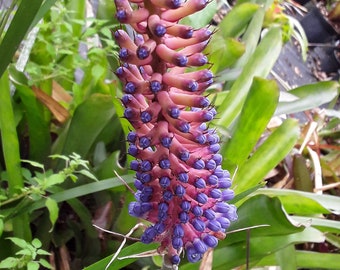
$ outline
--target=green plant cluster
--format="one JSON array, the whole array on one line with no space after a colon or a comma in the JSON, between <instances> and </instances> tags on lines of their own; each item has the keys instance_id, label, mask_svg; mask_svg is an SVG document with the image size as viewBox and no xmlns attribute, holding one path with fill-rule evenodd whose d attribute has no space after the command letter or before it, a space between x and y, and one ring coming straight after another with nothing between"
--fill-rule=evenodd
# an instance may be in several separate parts
<instances>
[{"instance_id":1,"label":"green plant cluster","mask_svg":"<svg viewBox=\"0 0 340 270\"><path fill-rule=\"evenodd\" d=\"M112 255L119 249L124 237L139 221L128 215L127 206L134 194L126 186L133 186L133 176L127 167L125 136L132 127L122 118L123 110L119 99L122 95L121 86L113 72L118 66L117 47L111 36L111 31L120 27L114 19L115 10L113 0L99 0L96 6L85 0L32 0L28 1L12 1L12 6L0 11L0 139L0 267L10 269L60 268L65 263L72 269L102 270L110 263L109 269L159 269L161 262L158 256L152 256L157 246L144 244L128 237L127 245L111 263ZM268 78L284 44L294 37L304 47L306 41L298 23L284 14L271 14L278 11L272 0L238 0L225 17L213 29L215 33L206 49L216 77L208 96L217 108L218 116L214 123L223 137L221 153L224 157L223 166L233 174L233 186L236 196L233 202L238 208L239 220L232 225L226 237L213 252L212 269L254 268L276 265L284 269L312 268L327 269L339 269L340 251L339 144L340 114L334 109L339 93L339 83L335 81L324 81L280 91L276 82ZM207 26L225 1L212 1L206 9L186 19L186 23L196 27ZM199 265L184 262L179 269L199 269ZM112 234L96 229L93 225L116 233ZM308 120L302 121L295 117L300 114ZM141 234L138 230L133 235L138 238ZM141 253L150 257L139 258Z\"/></svg>"}]
</instances>

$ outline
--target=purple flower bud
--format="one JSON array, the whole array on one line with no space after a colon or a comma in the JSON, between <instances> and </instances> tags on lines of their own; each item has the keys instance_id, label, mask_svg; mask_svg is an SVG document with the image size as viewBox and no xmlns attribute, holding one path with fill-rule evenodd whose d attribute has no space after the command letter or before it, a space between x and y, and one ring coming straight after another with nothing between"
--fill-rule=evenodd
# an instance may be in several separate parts
<instances>
[{"instance_id":1,"label":"purple flower bud","mask_svg":"<svg viewBox=\"0 0 340 270\"><path fill-rule=\"evenodd\" d=\"M228 219L224 217L220 217L218 218L217 219L217 220L220 224L223 229L227 229L230 225L230 223L229 219Z\"/></svg>"},{"instance_id":2,"label":"purple flower bud","mask_svg":"<svg viewBox=\"0 0 340 270\"><path fill-rule=\"evenodd\" d=\"M218 165L221 165L223 158L221 154L214 154L212 158L215 162L217 166Z\"/></svg>"},{"instance_id":3,"label":"purple flower bud","mask_svg":"<svg viewBox=\"0 0 340 270\"><path fill-rule=\"evenodd\" d=\"M144 186L142 182L139 180L137 178L134 182L134 185L137 190L141 190Z\"/></svg>"},{"instance_id":4,"label":"purple flower bud","mask_svg":"<svg viewBox=\"0 0 340 270\"><path fill-rule=\"evenodd\" d=\"M207 245L201 240L199 238L195 238L193 242L193 245L195 249L198 253L204 254L208 249Z\"/></svg>"},{"instance_id":5,"label":"purple flower bud","mask_svg":"<svg viewBox=\"0 0 340 270\"><path fill-rule=\"evenodd\" d=\"M196 201L200 203L201 204L205 204L208 200L208 196L204 193L198 193L196 196Z\"/></svg>"},{"instance_id":6,"label":"purple flower bud","mask_svg":"<svg viewBox=\"0 0 340 270\"><path fill-rule=\"evenodd\" d=\"M192 92L196 92L198 89L198 83L195 81L189 81L187 85L186 84L186 89Z\"/></svg>"},{"instance_id":7,"label":"purple flower bud","mask_svg":"<svg viewBox=\"0 0 340 270\"><path fill-rule=\"evenodd\" d=\"M237 214L237 210L235 206L233 205L229 205L229 209L226 216L230 221L234 221L237 220L238 216Z\"/></svg>"},{"instance_id":8,"label":"purple flower bud","mask_svg":"<svg viewBox=\"0 0 340 270\"><path fill-rule=\"evenodd\" d=\"M229 189L225 189L227 190L223 190L222 193L221 199L224 201L228 201L232 199L234 196L234 191Z\"/></svg>"},{"instance_id":9,"label":"purple flower bud","mask_svg":"<svg viewBox=\"0 0 340 270\"><path fill-rule=\"evenodd\" d=\"M174 255L173 257L172 255L171 262L172 264L177 265L180 263L180 257L178 255Z\"/></svg>"},{"instance_id":10,"label":"purple flower bud","mask_svg":"<svg viewBox=\"0 0 340 270\"><path fill-rule=\"evenodd\" d=\"M138 148L134 145L133 144L129 146L128 150L128 154L129 154L134 157L138 154Z\"/></svg>"},{"instance_id":11,"label":"purple flower bud","mask_svg":"<svg viewBox=\"0 0 340 270\"><path fill-rule=\"evenodd\" d=\"M204 218L205 216L208 220L212 220L215 219L216 216L214 211L211 209L206 209L204 212Z\"/></svg>"},{"instance_id":12,"label":"purple flower bud","mask_svg":"<svg viewBox=\"0 0 340 270\"><path fill-rule=\"evenodd\" d=\"M184 55L178 54L176 58L174 60L174 64L180 67L184 67L186 66L188 62L188 58Z\"/></svg>"},{"instance_id":13,"label":"purple flower bud","mask_svg":"<svg viewBox=\"0 0 340 270\"><path fill-rule=\"evenodd\" d=\"M171 165L171 164L169 159L163 159L159 161L159 164L160 168L165 169L169 169Z\"/></svg>"},{"instance_id":14,"label":"purple flower bud","mask_svg":"<svg viewBox=\"0 0 340 270\"><path fill-rule=\"evenodd\" d=\"M159 180L160 185L162 188L166 188L170 186L170 178L166 176L162 176Z\"/></svg>"},{"instance_id":15,"label":"purple flower bud","mask_svg":"<svg viewBox=\"0 0 340 270\"><path fill-rule=\"evenodd\" d=\"M210 111L206 111L204 114L204 119L205 121L209 121L213 120L214 116L214 114Z\"/></svg>"},{"instance_id":16,"label":"purple flower bud","mask_svg":"<svg viewBox=\"0 0 340 270\"><path fill-rule=\"evenodd\" d=\"M208 235L204 236L203 240L205 244L209 247L213 248L217 246L218 242L217 238L211 235L206 234Z\"/></svg>"},{"instance_id":17,"label":"purple flower bud","mask_svg":"<svg viewBox=\"0 0 340 270\"><path fill-rule=\"evenodd\" d=\"M206 184L204 180L205 179L199 178L195 180L194 185L197 189L198 188L202 189L206 187Z\"/></svg>"},{"instance_id":18,"label":"purple flower bud","mask_svg":"<svg viewBox=\"0 0 340 270\"><path fill-rule=\"evenodd\" d=\"M190 155L189 151L183 151L179 153L179 159L183 161L187 161L189 159Z\"/></svg>"},{"instance_id":19,"label":"purple flower bud","mask_svg":"<svg viewBox=\"0 0 340 270\"><path fill-rule=\"evenodd\" d=\"M138 171L139 169L140 164L137 160L133 160L132 162L131 160L130 167L131 169L135 171Z\"/></svg>"},{"instance_id":20,"label":"purple flower bud","mask_svg":"<svg viewBox=\"0 0 340 270\"><path fill-rule=\"evenodd\" d=\"M204 97L200 97L200 102L199 103L201 107L208 107L210 104L210 102L208 98Z\"/></svg>"},{"instance_id":21,"label":"purple flower bud","mask_svg":"<svg viewBox=\"0 0 340 270\"><path fill-rule=\"evenodd\" d=\"M164 147L169 148L170 148L171 143L172 141L172 137L164 137L162 138L161 139L161 143Z\"/></svg>"},{"instance_id":22,"label":"purple flower bud","mask_svg":"<svg viewBox=\"0 0 340 270\"><path fill-rule=\"evenodd\" d=\"M152 169L152 165L150 161L146 160L145 160L141 162L140 167L142 171L146 172L151 170Z\"/></svg>"},{"instance_id":23,"label":"purple flower bud","mask_svg":"<svg viewBox=\"0 0 340 270\"><path fill-rule=\"evenodd\" d=\"M180 212L179 215L179 219L181 222L182 223L187 223L189 220L189 215L185 212Z\"/></svg>"},{"instance_id":24,"label":"purple flower bud","mask_svg":"<svg viewBox=\"0 0 340 270\"><path fill-rule=\"evenodd\" d=\"M203 220L202 222L202 220L198 218L195 218L191 220L191 223L196 230L200 232L204 231L205 227L205 224Z\"/></svg>"},{"instance_id":25,"label":"purple flower bud","mask_svg":"<svg viewBox=\"0 0 340 270\"><path fill-rule=\"evenodd\" d=\"M199 143L200 144L205 144L206 140L206 136L203 134L199 134L201 135L196 136L195 141Z\"/></svg>"},{"instance_id":26,"label":"purple flower bud","mask_svg":"<svg viewBox=\"0 0 340 270\"><path fill-rule=\"evenodd\" d=\"M155 231L156 229L157 234L161 234L165 231L165 227L164 223L157 223L154 225Z\"/></svg>"},{"instance_id":27,"label":"purple flower bud","mask_svg":"<svg viewBox=\"0 0 340 270\"><path fill-rule=\"evenodd\" d=\"M127 60L129 56L129 52L128 49L124 48L121 48L118 55L119 55L119 58L124 61L125 61Z\"/></svg>"},{"instance_id":28,"label":"purple flower bud","mask_svg":"<svg viewBox=\"0 0 340 270\"><path fill-rule=\"evenodd\" d=\"M152 116L149 112L145 111L143 111L140 116L141 118L141 120L143 123L147 123L151 121L152 120Z\"/></svg>"},{"instance_id":29,"label":"purple flower bud","mask_svg":"<svg viewBox=\"0 0 340 270\"><path fill-rule=\"evenodd\" d=\"M218 188L225 189L230 188L231 186L231 182L230 178L220 178L218 181Z\"/></svg>"},{"instance_id":30,"label":"purple flower bud","mask_svg":"<svg viewBox=\"0 0 340 270\"><path fill-rule=\"evenodd\" d=\"M193 210L191 210L193 214L197 217L202 216L203 214L203 210L200 206L196 205L191 209Z\"/></svg>"},{"instance_id":31,"label":"purple flower bud","mask_svg":"<svg viewBox=\"0 0 340 270\"><path fill-rule=\"evenodd\" d=\"M136 91L136 85L134 83L130 82L129 82L125 85L124 89L127 94L134 94Z\"/></svg>"},{"instance_id":32,"label":"purple flower bud","mask_svg":"<svg viewBox=\"0 0 340 270\"><path fill-rule=\"evenodd\" d=\"M210 220L208 223L207 227L211 230L215 232L217 232L221 230L221 225L218 221L214 220Z\"/></svg>"},{"instance_id":33,"label":"purple flower bud","mask_svg":"<svg viewBox=\"0 0 340 270\"><path fill-rule=\"evenodd\" d=\"M213 134L207 134L207 140L211 146L212 145L218 143L220 139L218 135L215 133Z\"/></svg>"},{"instance_id":34,"label":"purple flower bud","mask_svg":"<svg viewBox=\"0 0 340 270\"><path fill-rule=\"evenodd\" d=\"M152 208L152 207L151 203L145 202L147 203L131 202L128 207L129 214L136 217L140 217L145 213L151 210Z\"/></svg>"},{"instance_id":35,"label":"purple flower bud","mask_svg":"<svg viewBox=\"0 0 340 270\"><path fill-rule=\"evenodd\" d=\"M220 167L222 166L218 166L214 171L214 176L215 174L218 178L222 178L224 173L224 170Z\"/></svg>"},{"instance_id":36,"label":"purple flower bud","mask_svg":"<svg viewBox=\"0 0 340 270\"><path fill-rule=\"evenodd\" d=\"M141 47L138 47L137 52L137 57L142 60L146 59L150 54L149 49L143 46L139 46Z\"/></svg>"},{"instance_id":37,"label":"purple flower bud","mask_svg":"<svg viewBox=\"0 0 340 270\"><path fill-rule=\"evenodd\" d=\"M217 202L214 207L214 209L216 212L223 213L228 213L230 207L229 206L229 205L223 202Z\"/></svg>"},{"instance_id":38,"label":"purple flower bud","mask_svg":"<svg viewBox=\"0 0 340 270\"><path fill-rule=\"evenodd\" d=\"M141 242L145 244L151 243L157 234L157 231L153 228L155 227L150 227L146 229L143 234L141 238Z\"/></svg>"},{"instance_id":39,"label":"purple flower bud","mask_svg":"<svg viewBox=\"0 0 340 270\"><path fill-rule=\"evenodd\" d=\"M195 161L193 165L194 168L200 170L205 168L205 162L201 159L199 159Z\"/></svg>"},{"instance_id":40,"label":"purple flower bud","mask_svg":"<svg viewBox=\"0 0 340 270\"><path fill-rule=\"evenodd\" d=\"M179 173L178 176L178 180L182 182L183 183L187 183L189 179L188 173L182 172L184 173Z\"/></svg>"},{"instance_id":41,"label":"purple flower bud","mask_svg":"<svg viewBox=\"0 0 340 270\"><path fill-rule=\"evenodd\" d=\"M213 174L209 176L207 182L208 180L208 184L213 186L218 184L218 180L219 180L217 176Z\"/></svg>"},{"instance_id":42,"label":"purple flower bud","mask_svg":"<svg viewBox=\"0 0 340 270\"><path fill-rule=\"evenodd\" d=\"M166 31L166 27L161 24L157 24L154 30L154 31L156 35L156 36L161 37L165 35Z\"/></svg>"},{"instance_id":43,"label":"purple flower bud","mask_svg":"<svg viewBox=\"0 0 340 270\"><path fill-rule=\"evenodd\" d=\"M217 199L221 198L222 192L220 189L214 189L210 190L209 194L211 198Z\"/></svg>"},{"instance_id":44,"label":"purple flower bud","mask_svg":"<svg viewBox=\"0 0 340 270\"><path fill-rule=\"evenodd\" d=\"M133 111L131 108L126 108L124 111L124 116L126 119L130 119L134 116L134 112ZM127 95L123 96L123 99L125 96ZM124 100L123 102L125 103Z\"/></svg>"},{"instance_id":45,"label":"purple flower bud","mask_svg":"<svg viewBox=\"0 0 340 270\"><path fill-rule=\"evenodd\" d=\"M139 177L139 178L144 184L150 182L152 178L151 174L147 173L141 173Z\"/></svg>"},{"instance_id":46,"label":"purple flower bud","mask_svg":"<svg viewBox=\"0 0 340 270\"><path fill-rule=\"evenodd\" d=\"M136 140L138 136L137 135L135 132L132 131L128 133L127 137L127 141L131 143L135 143Z\"/></svg>"},{"instance_id":47,"label":"purple flower bud","mask_svg":"<svg viewBox=\"0 0 340 270\"><path fill-rule=\"evenodd\" d=\"M186 122L182 121L181 121L178 126L178 128L181 132L185 133L189 133L190 129L190 124Z\"/></svg>"},{"instance_id":48,"label":"purple flower bud","mask_svg":"<svg viewBox=\"0 0 340 270\"><path fill-rule=\"evenodd\" d=\"M178 107L171 107L169 110L169 114L172 118L177 119L179 116L180 115L180 111Z\"/></svg>"},{"instance_id":49,"label":"purple flower bud","mask_svg":"<svg viewBox=\"0 0 340 270\"><path fill-rule=\"evenodd\" d=\"M158 206L158 211L163 212L167 212L169 208L168 204L164 202L161 202Z\"/></svg>"},{"instance_id":50,"label":"purple flower bud","mask_svg":"<svg viewBox=\"0 0 340 270\"><path fill-rule=\"evenodd\" d=\"M220 149L220 145L218 144L213 144L209 146L209 151L212 153L217 153Z\"/></svg>"},{"instance_id":51,"label":"purple flower bud","mask_svg":"<svg viewBox=\"0 0 340 270\"><path fill-rule=\"evenodd\" d=\"M166 191L163 193L163 197L165 201L172 201L170 200L174 197L173 196L172 192L167 190L168 191Z\"/></svg>"},{"instance_id":52,"label":"purple flower bud","mask_svg":"<svg viewBox=\"0 0 340 270\"><path fill-rule=\"evenodd\" d=\"M213 159L211 159L207 161L205 165L206 169L210 170L214 170L216 167L217 166L216 163Z\"/></svg>"},{"instance_id":53,"label":"purple flower bud","mask_svg":"<svg viewBox=\"0 0 340 270\"><path fill-rule=\"evenodd\" d=\"M182 238L176 237L172 239L172 244L173 248L177 249L181 249L179 248L183 247L183 242Z\"/></svg>"},{"instance_id":54,"label":"purple flower bud","mask_svg":"<svg viewBox=\"0 0 340 270\"><path fill-rule=\"evenodd\" d=\"M186 249L187 253L186 253L188 261L192 263L198 262L202 257L202 254L196 251L196 249L192 246Z\"/></svg>"},{"instance_id":55,"label":"purple flower bud","mask_svg":"<svg viewBox=\"0 0 340 270\"><path fill-rule=\"evenodd\" d=\"M181 185L177 185L175 189L175 195L181 198L182 197L184 196L186 192L185 188Z\"/></svg>"},{"instance_id":56,"label":"purple flower bud","mask_svg":"<svg viewBox=\"0 0 340 270\"><path fill-rule=\"evenodd\" d=\"M173 235L175 237L177 237L182 238L184 235L184 230L181 224L177 224L174 226Z\"/></svg>"},{"instance_id":57,"label":"purple flower bud","mask_svg":"<svg viewBox=\"0 0 340 270\"><path fill-rule=\"evenodd\" d=\"M159 93L157 92L161 91L162 87L162 84L158 81L151 81L150 84L150 90L154 93Z\"/></svg>"},{"instance_id":58,"label":"purple flower bud","mask_svg":"<svg viewBox=\"0 0 340 270\"><path fill-rule=\"evenodd\" d=\"M188 201L182 201L181 204L181 209L186 212L187 212L189 211L191 207L191 203Z\"/></svg>"}]
</instances>

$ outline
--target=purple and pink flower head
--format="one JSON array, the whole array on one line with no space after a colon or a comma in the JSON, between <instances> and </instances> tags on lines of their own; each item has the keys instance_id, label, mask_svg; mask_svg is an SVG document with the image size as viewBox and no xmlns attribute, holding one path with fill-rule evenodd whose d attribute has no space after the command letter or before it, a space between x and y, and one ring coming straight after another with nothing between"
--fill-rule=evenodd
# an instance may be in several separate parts
<instances>
[{"instance_id":1,"label":"purple and pink flower head","mask_svg":"<svg viewBox=\"0 0 340 270\"><path fill-rule=\"evenodd\" d=\"M213 73L206 67L210 64L203 51L211 38L212 32L209 28L196 29L179 23L181 19L202 9L208 4L208 0L115 0L118 21L133 29L134 35L129 35L123 30L118 30L113 34L120 48L119 57L123 64L116 70L116 74L123 83L124 93L122 101L125 108L124 116L134 128L127 136L129 154L135 158L130 164L130 169L136 171L135 188L135 202L130 203L129 208L130 215L149 221L152 225L145 230L141 238L142 243L160 242L159 254L166 254L171 265L179 265L182 252L186 256L189 262L198 262L209 249L216 247L219 239L223 239L231 222L237 219L236 208L226 202L235 197L231 187L230 174L221 168L222 156L218 153L220 149L219 137L215 129L209 128L209 122L215 118L216 111L203 92L213 83Z\"/></svg>"}]
</instances>

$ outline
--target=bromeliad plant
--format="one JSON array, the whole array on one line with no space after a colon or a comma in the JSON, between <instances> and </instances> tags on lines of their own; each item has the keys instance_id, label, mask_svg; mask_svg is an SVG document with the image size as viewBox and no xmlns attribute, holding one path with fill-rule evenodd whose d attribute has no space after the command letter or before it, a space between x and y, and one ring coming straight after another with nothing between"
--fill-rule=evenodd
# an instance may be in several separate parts
<instances>
[{"instance_id":1,"label":"bromeliad plant","mask_svg":"<svg viewBox=\"0 0 340 270\"><path fill-rule=\"evenodd\" d=\"M119 22L127 24L135 31L132 38L123 30L117 30L114 35L120 47L119 57L123 64L116 71L116 75L122 80L125 94L122 98L122 102L125 107L124 116L131 124L135 130L127 134L128 153L137 159L131 162L130 168L136 172L135 186L137 190L135 194L136 201L129 205L129 215L145 219L153 224L145 230L141 238L142 243L160 242L159 253L164 255L164 262L175 267L180 263L180 254L185 252L189 262L198 262L208 249L216 247L219 239L224 239L226 230L232 221L237 219L236 208L226 202L233 198L234 193L230 189L231 181L229 172L221 168L222 157L218 152L220 148L218 136L215 129L209 128L208 124L217 113L203 93L213 83L213 75L209 68L203 68L209 65L207 57L202 52L208 43L213 33L209 28L195 29L177 22L183 18L205 8L209 1L201 0L177 1L172 0L156 1L137 1L115 0L117 11L116 16ZM199 68L194 71L191 67Z\"/></svg>"}]
</instances>

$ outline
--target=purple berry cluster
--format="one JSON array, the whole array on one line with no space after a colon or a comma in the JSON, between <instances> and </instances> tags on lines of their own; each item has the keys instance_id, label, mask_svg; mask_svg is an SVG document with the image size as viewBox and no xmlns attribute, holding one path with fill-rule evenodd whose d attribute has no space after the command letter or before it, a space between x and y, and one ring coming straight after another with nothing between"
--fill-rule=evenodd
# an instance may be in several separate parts
<instances>
[{"instance_id":1,"label":"purple berry cluster","mask_svg":"<svg viewBox=\"0 0 340 270\"><path fill-rule=\"evenodd\" d=\"M131 124L135 130L127 134L128 154L136 158L130 163L130 168L136 172L135 186L137 190L135 197L136 201L129 204L129 213L133 216L145 219L153 224L145 230L141 238L142 243L160 242L159 252L166 255L172 265L179 265L180 255L183 251L190 262L198 262L209 248L215 248L219 239L223 239L230 222L237 219L236 208L225 202L233 198L234 194L230 189L231 181L229 173L221 168L222 157L219 153L219 137L214 129L208 127L208 123L216 116L216 110L202 93L213 83L213 75L209 69L204 67L210 63L203 51L210 39L212 32L207 28L197 29L177 23L179 20L202 9L208 4L208 0L115 0L117 10L116 17L119 22L129 25L135 31L132 38L123 30L118 30L113 34L120 48L119 58L123 64L116 70L116 74L123 83L124 91L122 102L125 108L124 116Z\"/></svg>"}]
</instances>

